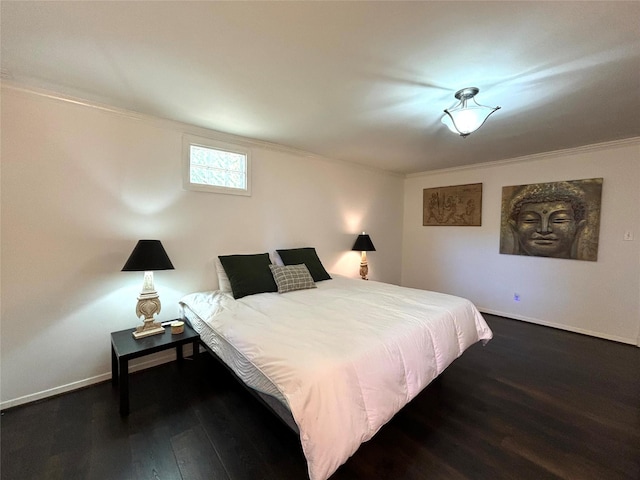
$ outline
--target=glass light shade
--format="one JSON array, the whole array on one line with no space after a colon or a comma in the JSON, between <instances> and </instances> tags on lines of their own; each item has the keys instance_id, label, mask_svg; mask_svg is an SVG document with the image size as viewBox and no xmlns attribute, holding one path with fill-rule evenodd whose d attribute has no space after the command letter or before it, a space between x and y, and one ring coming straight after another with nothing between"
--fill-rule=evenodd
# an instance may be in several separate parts
<instances>
[{"instance_id":1,"label":"glass light shade","mask_svg":"<svg viewBox=\"0 0 640 480\"><path fill-rule=\"evenodd\" d=\"M465 137L479 129L490 115L501 107L497 107L493 108L481 105L475 101L474 96L478 93L478 89L474 87L470 87L457 92L455 96L461 101L453 108L444 110L445 114L441 121L453 132Z\"/></svg>"}]
</instances>

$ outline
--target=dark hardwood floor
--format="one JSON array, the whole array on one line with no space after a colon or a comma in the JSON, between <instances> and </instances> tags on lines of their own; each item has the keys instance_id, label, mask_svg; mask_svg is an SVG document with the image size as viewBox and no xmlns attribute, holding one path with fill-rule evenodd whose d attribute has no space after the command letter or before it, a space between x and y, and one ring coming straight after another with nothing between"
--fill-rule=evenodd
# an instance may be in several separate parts
<instances>
[{"instance_id":1,"label":"dark hardwood floor","mask_svg":"<svg viewBox=\"0 0 640 480\"><path fill-rule=\"evenodd\" d=\"M332 476L332 480L425 479L599 479L640 479L640 348L493 316L484 315L496 335L487 346L475 345L388 423ZM132 479L283 480L307 478L305 461L297 437L240 386L224 368L204 353L201 365L189 360L181 370L171 363L131 375L131 415L125 420L118 415L118 397L109 382L3 412L1 420L1 479Z\"/></svg>"}]
</instances>

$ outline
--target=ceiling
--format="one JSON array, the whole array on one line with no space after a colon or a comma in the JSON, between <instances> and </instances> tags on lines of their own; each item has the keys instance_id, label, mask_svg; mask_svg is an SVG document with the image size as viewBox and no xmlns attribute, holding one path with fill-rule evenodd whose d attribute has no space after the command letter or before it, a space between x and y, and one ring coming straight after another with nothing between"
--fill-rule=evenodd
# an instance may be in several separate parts
<instances>
[{"instance_id":1,"label":"ceiling","mask_svg":"<svg viewBox=\"0 0 640 480\"><path fill-rule=\"evenodd\" d=\"M640 2L483 2L184 2L61 2L1 1L0 8L1 69L4 82L58 92L65 95L295 148L322 156L359 163L403 174L466 165L640 136ZM455 104L454 92L466 86L479 87L478 103L501 107L480 130L465 139L451 133L440 121L444 109Z\"/></svg>"}]
</instances>

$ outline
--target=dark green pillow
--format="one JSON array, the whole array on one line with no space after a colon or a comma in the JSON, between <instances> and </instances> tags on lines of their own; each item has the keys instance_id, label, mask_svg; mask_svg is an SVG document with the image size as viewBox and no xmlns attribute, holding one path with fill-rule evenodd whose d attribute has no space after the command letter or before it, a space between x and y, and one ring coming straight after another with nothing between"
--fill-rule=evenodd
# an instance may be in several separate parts
<instances>
[{"instance_id":1,"label":"dark green pillow","mask_svg":"<svg viewBox=\"0 0 640 480\"><path fill-rule=\"evenodd\" d=\"M323 266L314 248L312 246L303 248L276 250L284 265L296 265L305 263L312 277L315 282L332 279Z\"/></svg>"},{"instance_id":2,"label":"dark green pillow","mask_svg":"<svg viewBox=\"0 0 640 480\"><path fill-rule=\"evenodd\" d=\"M268 253L263 254L218 256L229 279L234 298L238 299L249 295L268 292L277 292L278 289L270 270L269 265L271 264Z\"/></svg>"}]
</instances>

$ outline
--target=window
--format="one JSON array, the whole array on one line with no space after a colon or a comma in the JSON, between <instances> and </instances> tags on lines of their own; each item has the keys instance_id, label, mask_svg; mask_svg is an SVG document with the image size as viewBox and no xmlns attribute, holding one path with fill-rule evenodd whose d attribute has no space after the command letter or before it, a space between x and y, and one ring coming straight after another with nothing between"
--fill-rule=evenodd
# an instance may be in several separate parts
<instances>
[{"instance_id":1,"label":"window","mask_svg":"<svg viewBox=\"0 0 640 480\"><path fill-rule=\"evenodd\" d=\"M251 196L250 181L250 150L239 146L204 138L185 135L183 141L183 182L186 189L191 190Z\"/></svg>"}]
</instances>

